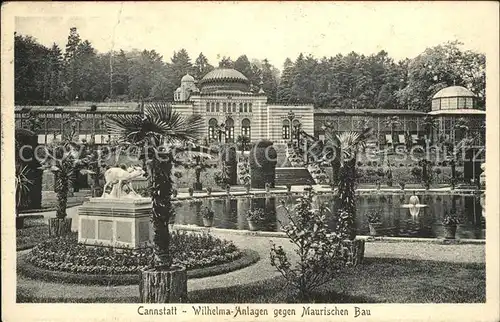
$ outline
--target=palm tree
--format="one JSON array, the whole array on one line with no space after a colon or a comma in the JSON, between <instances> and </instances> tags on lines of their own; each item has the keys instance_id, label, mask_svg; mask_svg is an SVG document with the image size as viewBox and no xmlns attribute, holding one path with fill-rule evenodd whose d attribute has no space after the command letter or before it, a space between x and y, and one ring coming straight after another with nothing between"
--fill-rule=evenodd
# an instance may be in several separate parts
<instances>
[{"instance_id":1,"label":"palm tree","mask_svg":"<svg viewBox=\"0 0 500 322\"><path fill-rule=\"evenodd\" d=\"M424 129L425 133L428 137L431 142L432 142L432 138L433 130L438 128L438 122L435 117L434 117L430 115L426 115L422 120L422 125Z\"/></svg>"},{"instance_id":2,"label":"palm tree","mask_svg":"<svg viewBox=\"0 0 500 322\"><path fill-rule=\"evenodd\" d=\"M69 124L69 132L64 134L63 140L53 142L47 145L44 151L45 157L42 163L42 169L51 171L54 175L55 179L55 190L57 195L56 218L49 219L49 235L59 236L70 232L71 226L71 218L67 218L66 212L69 189L76 178L76 172L84 167L85 159L81 153L81 144L75 142L78 124L82 120L75 114L74 116L65 122Z\"/></svg>"},{"instance_id":3,"label":"palm tree","mask_svg":"<svg viewBox=\"0 0 500 322\"><path fill-rule=\"evenodd\" d=\"M364 148L368 139L372 133L372 128L365 127L361 132L352 131L337 133L330 124L325 124L324 128L325 132L325 137L323 142L306 133L301 131L302 136L305 140L309 141L308 145L314 147L307 152L314 155L311 159L320 164L328 160L333 171L332 185L336 185L338 190L339 214L345 213L345 217L341 215L341 233L344 237L352 240L356 237L355 220L356 210L355 199L356 160L358 151Z\"/></svg>"},{"instance_id":4,"label":"palm tree","mask_svg":"<svg viewBox=\"0 0 500 322\"><path fill-rule=\"evenodd\" d=\"M333 183L337 185L338 189L339 210L339 214L345 214L341 220L341 229L340 233L345 237L353 241L356 237L355 220L356 211L355 198L356 164L357 154L359 150L364 148L367 140L372 132L372 128L367 128L359 132L351 131L338 134L331 128L325 134L325 144L332 148L330 153L334 153L329 160L334 174Z\"/></svg>"},{"instance_id":5,"label":"palm tree","mask_svg":"<svg viewBox=\"0 0 500 322\"><path fill-rule=\"evenodd\" d=\"M172 264L172 258L169 251L170 243L169 223L174 214L174 210L171 203L172 185L172 167L176 153L187 150L186 145L194 143L203 136L203 121L200 115L194 114L186 117L175 111L170 104L159 102L148 103L144 110L144 115L118 115L109 117L107 125L110 134L119 136L119 143L132 144L145 147L143 155L148 161L151 171L152 218L154 233L154 239L155 267L162 267L169 268Z\"/></svg>"},{"instance_id":6,"label":"palm tree","mask_svg":"<svg viewBox=\"0 0 500 322\"><path fill-rule=\"evenodd\" d=\"M237 139L236 141L239 147L241 147L242 151L246 151L247 146L250 142L250 138L248 136L244 135L238 135Z\"/></svg>"},{"instance_id":7,"label":"palm tree","mask_svg":"<svg viewBox=\"0 0 500 322\"><path fill-rule=\"evenodd\" d=\"M385 123L385 126L390 128L391 134L391 139L394 140L394 131L397 127L401 125L401 123L398 116L391 116L387 117L384 123ZM394 144L392 144L393 149L394 148Z\"/></svg>"}]
</instances>

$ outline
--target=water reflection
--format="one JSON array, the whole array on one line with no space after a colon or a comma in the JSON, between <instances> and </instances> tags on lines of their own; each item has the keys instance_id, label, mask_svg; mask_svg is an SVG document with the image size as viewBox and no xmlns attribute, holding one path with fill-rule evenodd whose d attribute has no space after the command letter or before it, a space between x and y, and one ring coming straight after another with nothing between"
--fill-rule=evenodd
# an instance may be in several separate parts
<instances>
[{"instance_id":1,"label":"water reflection","mask_svg":"<svg viewBox=\"0 0 500 322\"><path fill-rule=\"evenodd\" d=\"M384 236L435 238L443 236L442 220L444 213L454 207L461 218L462 223L457 230L458 238L479 239L484 239L485 220L482 214L482 209L479 196L469 195L427 195L417 194L416 196L425 207L421 207L419 212L412 216L406 207L410 202L411 194L383 195L358 195L356 199L357 207L356 225L359 235L367 235L369 231L366 215L369 211L380 210L382 215L380 233ZM185 201L177 204L175 222L179 224L187 224L202 225L201 209L206 206L215 212L214 227L230 229L248 230L249 226L246 215L248 210L258 208L263 209L266 215L259 223L258 229L264 231L278 231L289 222L283 207L278 207L283 199L288 204L296 202L297 197L286 195L271 197L230 197ZM314 202L316 206L323 202L332 211L328 219L329 228L336 227L336 206L335 197L331 195L318 195Z\"/></svg>"}]
</instances>

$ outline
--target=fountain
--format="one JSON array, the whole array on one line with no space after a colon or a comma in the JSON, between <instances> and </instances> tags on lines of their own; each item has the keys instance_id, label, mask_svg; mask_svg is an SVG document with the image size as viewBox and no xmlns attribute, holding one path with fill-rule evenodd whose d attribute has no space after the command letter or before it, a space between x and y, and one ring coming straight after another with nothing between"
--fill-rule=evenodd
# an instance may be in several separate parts
<instances>
[{"instance_id":1,"label":"fountain","mask_svg":"<svg viewBox=\"0 0 500 322\"><path fill-rule=\"evenodd\" d=\"M420 202L418 196L416 196L414 191L413 196L410 196L408 204L404 204L400 206L403 208L408 208L411 215L414 220L417 218L420 212L421 208L427 207L427 205L418 203Z\"/></svg>"},{"instance_id":2,"label":"fountain","mask_svg":"<svg viewBox=\"0 0 500 322\"><path fill-rule=\"evenodd\" d=\"M140 177L145 173L140 167L131 167L126 170L119 168L110 168L105 172L106 183L105 187L112 186L111 192L107 194L104 189L102 197L91 198L82 205L78 210L78 242L83 244L116 247L138 248L142 245L150 240L150 215L152 207L151 198L145 198L136 193L130 184L130 180ZM123 189L125 185L131 191L127 192Z\"/></svg>"}]
</instances>

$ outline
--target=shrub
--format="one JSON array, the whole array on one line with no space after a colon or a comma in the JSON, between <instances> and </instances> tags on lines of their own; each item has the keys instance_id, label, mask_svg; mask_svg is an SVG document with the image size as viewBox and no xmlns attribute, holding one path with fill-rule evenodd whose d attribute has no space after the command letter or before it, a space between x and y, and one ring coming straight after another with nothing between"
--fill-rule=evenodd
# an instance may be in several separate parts
<instances>
[{"instance_id":1,"label":"shrub","mask_svg":"<svg viewBox=\"0 0 500 322\"><path fill-rule=\"evenodd\" d=\"M32 264L38 267L52 270L86 274L138 274L140 270L150 268L152 264L153 251L151 247L136 250L124 249L119 251L106 247L90 247L77 243L76 233L67 236L49 239L33 248L27 259ZM171 233L171 250L174 257L174 264L182 265L189 269L211 266L235 260L241 256L241 252L233 243L219 239L208 234L197 234L180 231Z\"/></svg>"},{"instance_id":2,"label":"shrub","mask_svg":"<svg viewBox=\"0 0 500 322\"><path fill-rule=\"evenodd\" d=\"M282 246L278 246L271 242L271 249L270 253L271 265L279 271L291 286L296 289L301 300L306 301L310 298L312 291L316 288L334 279L338 271L346 265L346 249L342 244L340 236L335 233L331 233L326 220L326 208L322 206L318 209L312 209L312 197L310 193L305 197L299 198L297 205L292 208L284 206L291 223L285 226L284 230L291 242L297 246L298 262L293 266Z\"/></svg>"},{"instance_id":3,"label":"shrub","mask_svg":"<svg viewBox=\"0 0 500 322\"><path fill-rule=\"evenodd\" d=\"M256 208L248 211L246 215L247 220L256 221L263 220L265 217L265 213L263 209L261 208Z\"/></svg>"},{"instance_id":4,"label":"shrub","mask_svg":"<svg viewBox=\"0 0 500 322\"><path fill-rule=\"evenodd\" d=\"M438 175L442 173L442 170L440 168L437 168L433 171Z\"/></svg>"},{"instance_id":5,"label":"shrub","mask_svg":"<svg viewBox=\"0 0 500 322\"><path fill-rule=\"evenodd\" d=\"M400 163L399 166L401 167L405 167L405 164L404 163Z\"/></svg>"},{"instance_id":6,"label":"shrub","mask_svg":"<svg viewBox=\"0 0 500 322\"><path fill-rule=\"evenodd\" d=\"M265 183L270 183L272 188L274 188L275 182L275 169L276 165L277 153L273 146L272 147L273 143L271 141L263 140L256 143L252 149L251 148L249 159L249 165L251 169L251 184L252 188L260 189L265 188Z\"/></svg>"},{"instance_id":7,"label":"shrub","mask_svg":"<svg viewBox=\"0 0 500 322\"><path fill-rule=\"evenodd\" d=\"M451 226L460 224L461 221L454 210L450 210L452 211L446 211L442 221L442 224L446 226Z\"/></svg>"},{"instance_id":8,"label":"shrub","mask_svg":"<svg viewBox=\"0 0 500 322\"><path fill-rule=\"evenodd\" d=\"M360 160L359 162L358 160L357 165L359 167L363 166L363 164Z\"/></svg>"},{"instance_id":9,"label":"shrub","mask_svg":"<svg viewBox=\"0 0 500 322\"><path fill-rule=\"evenodd\" d=\"M373 211L366 213L366 217L367 217L369 223L380 223L381 221L381 212L378 210L374 210L376 211Z\"/></svg>"},{"instance_id":10,"label":"shrub","mask_svg":"<svg viewBox=\"0 0 500 322\"><path fill-rule=\"evenodd\" d=\"M373 161L372 164L374 167L378 166L378 165L377 161Z\"/></svg>"},{"instance_id":11,"label":"shrub","mask_svg":"<svg viewBox=\"0 0 500 322\"><path fill-rule=\"evenodd\" d=\"M420 179L421 179L422 174L422 170L421 167L418 167L416 166L412 168L411 173L415 178Z\"/></svg>"},{"instance_id":12,"label":"shrub","mask_svg":"<svg viewBox=\"0 0 500 322\"><path fill-rule=\"evenodd\" d=\"M368 161L367 164L367 166L372 166L372 162L370 161Z\"/></svg>"},{"instance_id":13,"label":"shrub","mask_svg":"<svg viewBox=\"0 0 500 322\"><path fill-rule=\"evenodd\" d=\"M214 218L214 211L209 208L210 207L206 207L201 210L201 214L203 218L211 220Z\"/></svg>"}]
</instances>

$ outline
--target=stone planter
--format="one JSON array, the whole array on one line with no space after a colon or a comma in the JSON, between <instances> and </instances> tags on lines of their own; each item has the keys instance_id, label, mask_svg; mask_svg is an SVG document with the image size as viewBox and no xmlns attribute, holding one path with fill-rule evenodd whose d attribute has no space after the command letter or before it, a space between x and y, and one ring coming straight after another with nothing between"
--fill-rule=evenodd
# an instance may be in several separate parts
<instances>
[{"instance_id":1,"label":"stone planter","mask_svg":"<svg viewBox=\"0 0 500 322\"><path fill-rule=\"evenodd\" d=\"M260 230L259 224L261 223L257 220L249 220L251 219L247 220L248 222L249 230L252 231L256 231Z\"/></svg>"},{"instance_id":2,"label":"stone planter","mask_svg":"<svg viewBox=\"0 0 500 322\"><path fill-rule=\"evenodd\" d=\"M203 218L203 223L204 227L211 227L213 226L214 218Z\"/></svg>"},{"instance_id":3,"label":"stone planter","mask_svg":"<svg viewBox=\"0 0 500 322\"><path fill-rule=\"evenodd\" d=\"M382 225L381 223L369 223L369 230L370 236L377 236L379 232L379 230Z\"/></svg>"},{"instance_id":4,"label":"stone planter","mask_svg":"<svg viewBox=\"0 0 500 322\"><path fill-rule=\"evenodd\" d=\"M455 238L457 227L456 225L445 225L443 226L444 234L444 238L447 239L455 239Z\"/></svg>"},{"instance_id":5,"label":"stone planter","mask_svg":"<svg viewBox=\"0 0 500 322\"><path fill-rule=\"evenodd\" d=\"M164 268L160 267L141 271L139 286L140 299L142 303L183 303L187 302L187 272L184 266L173 266L172 267Z\"/></svg>"}]
</instances>

